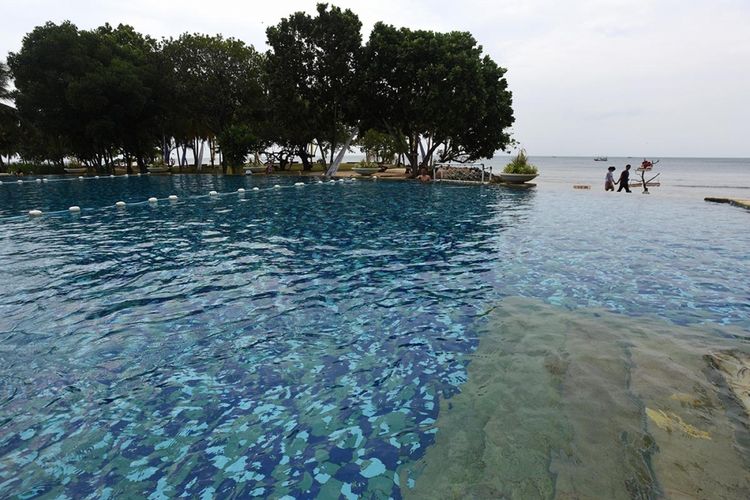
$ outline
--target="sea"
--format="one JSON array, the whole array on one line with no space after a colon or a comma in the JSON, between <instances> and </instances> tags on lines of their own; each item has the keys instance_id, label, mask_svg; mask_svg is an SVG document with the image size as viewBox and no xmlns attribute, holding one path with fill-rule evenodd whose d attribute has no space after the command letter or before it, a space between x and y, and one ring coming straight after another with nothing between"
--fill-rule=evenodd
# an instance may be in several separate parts
<instances>
[{"instance_id":1,"label":"sea","mask_svg":"<svg viewBox=\"0 0 750 500\"><path fill-rule=\"evenodd\" d=\"M648 157L655 164L650 173L646 171L646 181L658 174L654 181L660 185L649 189L652 194L683 197L726 197L746 199L750 198L750 158ZM631 186L640 181L640 172L636 171L644 158L640 157L608 157L606 161L594 161L594 157L572 156L529 156L529 162L538 168L539 175L532 183L549 188L556 187L572 189L572 185L587 185L594 190L604 190L604 181L608 166L616 167L614 178L619 179L619 174L627 164L631 165ZM511 155L500 153L489 159L465 166L483 166L496 175L511 161ZM364 158L362 154L350 154L345 157L345 161L359 161ZM633 192L643 192L636 184Z\"/></svg>"},{"instance_id":2,"label":"sea","mask_svg":"<svg viewBox=\"0 0 750 500\"><path fill-rule=\"evenodd\" d=\"M659 174L655 181L661 185L649 189L652 194L685 197L717 197L750 198L750 158L697 158L677 157L653 158L648 159L656 164L650 172L646 172L646 180ZM639 157L610 157L605 161L596 161L591 157L541 156L531 156L529 161L539 169L539 177L533 181L539 185L569 187L576 185L590 185L592 190L603 190L608 166L615 166L615 179L619 179L619 174L627 164L631 165L631 185L640 179L640 172L635 171L644 159ZM497 155L485 163L494 172L500 171L509 161L508 155ZM643 191L636 186L634 192Z\"/></svg>"}]
</instances>

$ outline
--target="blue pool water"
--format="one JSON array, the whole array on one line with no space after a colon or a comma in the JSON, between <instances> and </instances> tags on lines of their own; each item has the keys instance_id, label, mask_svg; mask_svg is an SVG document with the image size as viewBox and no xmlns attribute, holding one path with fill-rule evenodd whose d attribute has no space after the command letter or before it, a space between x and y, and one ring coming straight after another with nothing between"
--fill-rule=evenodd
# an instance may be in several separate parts
<instances>
[{"instance_id":1,"label":"blue pool water","mask_svg":"<svg viewBox=\"0 0 750 500\"><path fill-rule=\"evenodd\" d=\"M439 398L455 395L467 378L465 355L476 349L482 314L505 296L534 297L564 308L600 307L622 314L652 316L680 325L719 324L738 329L750 329L750 238L748 212L697 200L573 191L554 186L533 189L362 181L293 186L300 179L267 177L155 176L2 184L0 192L0 496L137 497L161 498L179 496L399 497L415 480L404 467L422 457L435 438ZM71 204L83 207L80 216L66 212ZM33 207L46 213L31 219L26 214ZM113 207L119 199L129 204L124 210ZM156 206L145 202L150 195L160 198Z\"/></svg>"}]
</instances>

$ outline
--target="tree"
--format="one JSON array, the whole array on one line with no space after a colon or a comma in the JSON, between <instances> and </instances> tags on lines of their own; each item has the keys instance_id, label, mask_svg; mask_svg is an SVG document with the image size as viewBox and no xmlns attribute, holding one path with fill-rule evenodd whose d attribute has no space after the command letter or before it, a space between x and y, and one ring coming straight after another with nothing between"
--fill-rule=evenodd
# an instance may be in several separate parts
<instances>
[{"instance_id":1,"label":"tree","mask_svg":"<svg viewBox=\"0 0 750 500\"><path fill-rule=\"evenodd\" d=\"M358 145L365 151L368 162L372 159L377 163L393 162L396 155L405 152L401 147L403 140L395 137L387 133L380 132L374 129L370 129L361 135L358 141Z\"/></svg>"},{"instance_id":2,"label":"tree","mask_svg":"<svg viewBox=\"0 0 750 500\"><path fill-rule=\"evenodd\" d=\"M315 141L324 151L329 151L332 162L337 145L345 141L348 130L358 122L358 96L357 69L362 46L361 23L353 11L318 3L316 18L299 12L281 20L278 25L267 28L267 41L271 48L267 55L267 80L274 142L293 148L300 157L305 171L312 168L307 145Z\"/></svg>"},{"instance_id":3,"label":"tree","mask_svg":"<svg viewBox=\"0 0 750 500\"><path fill-rule=\"evenodd\" d=\"M70 22L59 24L49 23L35 29L25 37L20 51L8 57L17 87L16 101L22 125L28 129L28 153L35 157L49 159L61 165L65 156L73 155L100 168L111 168L116 157L123 153L129 164L131 156L137 157L140 163L150 156L157 139L155 116L160 113L154 89L159 86L158 75L152 70L156 45L154 41L135 32L132 27L121 25L114 29L107 25L92 31L80 31Z\"/></svg>"},{"instance_id":4,"label":"tree","mask_svg":"<svg viewBox=\"0 0 750 500\"><path fill-rule=\"evenodd\" d=\"M112 111L115 119L116 143L120 146L124 160L129 170L132 159L136 160L141 168L145 168L145 163L152 158L155 148L159 141L164 117L167 113L171 103L168 99L171 90L168 85L168 81L163 78L161 70L158 43L153 39L137 32L129 25L119 25L114 29L106 24L95 31L102 43L111 49L113 55L109 62L110 70L116 81L109 84L119 92L112 101Z\"/></svg>"},{"instance_id":5,"label":"tree","mask_svg":"<svg viewBox=\"0 0 750 500\"><path fill-rule=\"evenodd\" d=\"M482 57L482 49L468 32L439 33L419 30L399 29L377 22L364 51L363 66L364 110L363 127L379 129L403 140L409 162L414 176L420 166L426 166L439 147L442 160L474 161L479 158L492 156L496 150L505 148L511 137L504 131L513 123L512 100L504 77L505 69L499 67L488 57Z\"/></svg>"},{"instance_id":6,"label":"tree","mask_svg":"<svg viewBox=\"0 0 750 500\"><path fill-rule=\"evenodd\" d=\"M3 156L10 157L17 153L19 138L19 126L17 114L15 108L3 101L9 101L13 98L9 87L10 77L9 68L2 62L0 62L0 172L5 172L6 166L3 160Z\"/></svg>"},{"instance_id":7,"label":"tree","mask_svg":"<svg viewBox=\"0 0 750 500\"><path fill-rule=\"evenodd\" d=\"M71 136L80 130L77 114L66 98L67 88L76 75L81 75L86 64L77 29L73 24L66 22L59 25L48 23L35 29L24 37L21 50L17 53L11 53L8 58L8 63L13 75L17 92L15 100L19 115L24 127L34 131L29 135L38 136L40 140L28 142L27 145L33 145L36 149L28 152L35 156L50 160L62 166L64 157L72 152L71 145Z\"/></svg>"},{"instance_id":8,"label":"tree","mask_svg":"<svg viewBox=\"0 0 750 500\"><path fill-rule=\"evenodd\" d=\"M240 136L247 138L247 133L257 137L257 131L251 129L258 128L264 119L265 99L262 83L263 58L254 48L237 39L193 34L184 34L177 39L166 41L163 49L165 60L170 69L170 77L174 84L175 99L173 108L172 133L179 142L192 148L196 166L201 166L204 141L213 141L216 137L228 141L222 149L236 151L236 139ZM253 144L241 141L249 146ZM221 163L226 167L226 160Z\"/></svg>"}]
</instances>

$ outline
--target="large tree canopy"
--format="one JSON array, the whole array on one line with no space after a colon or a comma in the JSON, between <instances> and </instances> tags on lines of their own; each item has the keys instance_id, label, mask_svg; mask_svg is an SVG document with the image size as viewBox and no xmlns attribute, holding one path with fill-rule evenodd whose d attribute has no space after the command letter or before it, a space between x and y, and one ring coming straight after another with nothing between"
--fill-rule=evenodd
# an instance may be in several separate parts
<instances>
[{"instance_id":1,"label":"large tree canopy","mask_svg":"<svg viewBox=\"0 0 750 500\"><path fill-rule=\"evenodd\" d=\"M204 144L209 143L212 165L215 151L221 151L223 166L242 164L249 153L263 151L283 162L298 155L308 171L317 152L332 163L337 149L345 150L358 130L361 137L367 131L390 151L406 155L414 173L436 157L440 161L476 161L506 147L511 140L507 131L513 122L512 99L505 78L506 70L491 60L468 32L440 33L376 24L364 47L360 20L352 11L318 3L314 16L298 11L266 29L269 51L263 55L240 40L192 33L159 42L124 25L82 31L69 22L41 25L25 36L20 51L9 54L8 63L15 82L15 108L1 102L9 97L7 74L0 66L0 111L8 117L2 150L18 152L26 159L49 160L61 165L66 157L75 157L99 168L109 168L118 160L137 161L141 167L160 150L166 162L176 148L180 165L187 165L187 150L192 150L194 164L201 168Z\"/></svg>"},{"instance_id":2,"label":"large tree canopy","mask_svg":"<svg viewBox=\"0 0 750 500\"><path fill-rule=\"evenodd\" d=\"M204 140L218 139L219 145L231 163L241 163L246 155L258 141L261 125L265 118L265 95L263 87L263 56L242 41L236 39L194 34L184 34L178 38L166 41L163 48L164 57L170 73L167 77L173 82L174 97L171 109L170 132L182 143L188 142L193 149L196 165L202 157L201 146ZM231 149L230 158L225 153Z\"/></svg>"},{"instance_id":3,"label":"large tree canopy","mask_svg":"<svg viewBox=\"0 0 750 500\"><path fill-rule=\"evenodd\" d=\"M153 126L160 111L153 89L160 82L153 63L156 46L154 41L135 32L132 27L120 25L115 29L107 25L92 31L79 31L72 23L66 22L59 25L52 23L37 28L24 38L22 49L8 58L17 89L16 102L21 120L35 134L45 139L36 146L44 148L46 157L61 163L64 156L72 155L99 166L112 164L114 157L121 152L141 158L151 155Z\"/></svg>"},{"instance_id":4,"label":"large tree canopy","mask_svg":"<svg viewBox=\"0 0 750 500\"><path fill-rule=\"evenodd\" d=\"M496 150L505 148L510 139L505 129L513 123L512 100L504 77L505 69L498 67L488 56L482 57L482 49L470 34L463 32L439 33L395 27L379 23L374 28L364 52L362 67L367 113L362 117L368 127L386 131L406 141L409 160L415 172L417 167L426 163L439 148L442 161L456 160L469 161L492 156Z\"/></svg>"},{"instance_id":5,"label":"large tree canopy","mask_svg":"<svg viewBox=\"0 0 750 500\"><path fill-rule=\"evenodd\" d=\"M354 12L318 3L316 18L299 11L266 30L270 48L267 59L267 82L271 106L270 110L274 117L274 141L294 148L302 158L306 169L310 168L305 147L314 141L320 146L329 148L332 159L337 145L341 142L346 130L358 122L357 97L359 90L357 82L357 68L362 46L361 23Z\"/></svg>"}]
</instances>

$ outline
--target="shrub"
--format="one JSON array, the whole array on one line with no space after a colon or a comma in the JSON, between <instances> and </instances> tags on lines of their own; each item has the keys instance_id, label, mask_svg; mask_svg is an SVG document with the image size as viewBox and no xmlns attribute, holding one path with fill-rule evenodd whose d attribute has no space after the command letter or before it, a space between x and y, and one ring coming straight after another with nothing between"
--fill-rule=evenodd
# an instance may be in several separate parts
<instances>
[{"instance_id":1,"label":"shrub","mask_svg":"<svg viewBox=\"0 0 750 500\"><path fill-rule=\"evenodd\" d=\"M528 158L526 154L525 150L521 149L516 157L504 168L503 173L514 174L525 174L530 175L538 172L536 167L528 162Z\"/></svg>"}]
</instances>

